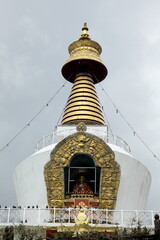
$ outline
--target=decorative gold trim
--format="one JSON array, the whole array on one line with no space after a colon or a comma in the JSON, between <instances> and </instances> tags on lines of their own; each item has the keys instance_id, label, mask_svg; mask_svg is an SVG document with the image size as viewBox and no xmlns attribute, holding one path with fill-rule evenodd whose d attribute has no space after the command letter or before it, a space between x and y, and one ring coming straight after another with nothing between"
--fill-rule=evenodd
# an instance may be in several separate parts
<instances>
[{"instance_id":1,"label":"decorative gold trim","mask_svg":"<svg viewBox=\"0 0 160 240\"><path fill-rule=\"evenodd\" d=\"M92 102L86 101L88 102L84 101L77 101L79 102L74 102L70 104L70 105L65 108L65 110L68 110L69 108L81 106L87 106L95 108L101 112L102 111L100 107L96 104Z\"/></svg>"},{"instance_id":2,"label":"decorative gold trim","mask_svg":"<svg viewBox=\"0 0 160 240\"><path fill-rule=\"evenodd\" d=\"M92 122L93 122L104 125L105 123L104 121L99 118L87 115L80 115L80 114L76 116L68 117L65 119L64 118L62 124L66 124L64 123L70 124L77 120L78 120L78 122L82 121L86 122L88 120Z\"/></svg>"},{"instance_id":3,"label":"decorative gold trim","mask_svg":"<svg viewBox=\"0 0 160 240\"><path fill-rule=\"evenodd\" d=\"M72 116L77 116L78 114L80 118L80 115L88 115L92 117L92 116L95 117L100 118L102 121L103 119L102 113L98 113L91 111L90 112L88 108L87 110L87 106L85 110L81 109L73 111L75 112L70 112L66 113L65 111L65 114L64 119Z\"/></svg>"},{"instance_id":4,"label":"decorative gold trim","mask_svg":"<svg viewBox=\"0 0 160 240\"><path fill-rule=\"evenodd\" d=\"M79 84L81 83L78 84L73 86L72 91L78 90L79 92L79 89L85 89L86 90L87 88L87 92L89 90L93 92L94 92L95 95L96 91L93 87L93 86L85 84Z\"/></svg>"},{"instance_id":5,"label":"decorative gold trim","mask_svg":"<svg viewBox=\"0 0 160 240\"><path fill-rule=\"evenodd\" d=\"M83 80L87 79L88 80L92 83L94 83L93 79L91 78L91 74L86 72L85 71L85 76L83 72L81 72L77 74L76 77L76 81Z\"/></svg>"},{"instance_id":6,"label":"decorative gold trim","mask_svg":"<svg viewBox=\"0 0 160 240\"><path fill-rule=\"evenodd\" d=\"M76 93L81 93L81 94L85 92L86 94L90 93L97 97L96 95L97 95L95 90L87 87L87 86L84 87L80 86L76 88L74 88L72 89L71 96Z\"/></svg>"},{"instance_id":7,"label":"decorative gold trim","mask_svg":"<svg viewBox=\"0 0 160 240\"><path fill-rule=\"evenodd\" d=\"M86 77L85 78L86 74L83 76L79 76L81 77L76 76L75 83L78 84L81 82L83 83L83 82L87 83L86 82L91 85L94 86L94 83L92 79L90 78L92 77Z\"/></svg>"},{"instance_id":8,"label":"decorative gold trim","mask_svg":"<svg viewBox=\"0 0 160 240\"><path fill-rule=\"evenodd\" d=\"M80 93L73 93L72 95L72 91L70 96L69 99L70 100L74 98L82 96L83 97L90 97L98 101L99 101L98 97L94 95L87 92L88 91L84 92L84 91Z\"/></svg>"},{"instance_id":9,"label":"decorative gold trim","mask_svg":"<svg viewBox=\"0 0 160 240\"><path fill-rule=\"evenodd\" d=\"M67 102L67 104L69 104L73 102L84 101L93 102L99 106L100 108L100 104L99 101L92 98L92 97L80 96L82 97L78 97L71 99L70 98Z\"/></svg>"},{"instance_id":10,"label":"decorative gold trim","mask_svg":"<svg viewBox=\"0 0 160 240\"><path fill-rule=\"evenodd\" d=\"M75 81L74 84L75 87L80 86L83 84L85 86L92 88L94 87L94 84L93 83L88 81L89 80L78 80L80 81Z\"/></svg>"},{"instance_id":11,"label":"decorative gold trim","mask_svg":"<svg viewBox=\"0 0 160 240\"><path fill-rule=\"evenodd\" d=\"M76 77L76 81L81 80L85 80L86 79L90 81L92 83L94 83L92 77L91 79L91 74L90 73L86 73L85 71L85 76L83 72L80 73L78 73Z\"/></svg>"},{"instance_id":12,"label":"decorative gold trim","mask_svg":"<svg viewBox=\"0 0 160 240\"><path fill-rule=\"evenodd\" d=\"M119 164L115 161L115 157L114 153L111 149L103 140L96 136L89 133L83 132L78 132L71 135L66 138L57 144L55 148L52 151L50 157L50 161L45 164L44 171L45 180L47 189L48 203L50 207L63 207L65 199L64 190L63 167L68 166L73 156L78 153L88 154L94 159L95 165L101 167L101 175L100 198L100 207L103 208L114 209L115 207L120 178L120 168Z\"/></svg>"},{"instance_id":13,"label":"decorative gold trim","mask_svg":"<svg viewBox=\"0 0 160 240\"><path fill-rule=\"evenodd\" d=\"M96 42L92 40L84 39L86 40L80 41L79 40L74 42L70 45L68 50L69 52L69 54L73 54L77 51L87 50L95 52L97 56L101 54L102 50L101 46Z\"/></svg>"},{"instance_id":14,"label":"decorative gold trim","mask_svg":"<svg viewBox=\"0 0 160 240\"><path fill-rule=\"evenodd\" d=\"M77 111L81 110L79 111L83 110L87 110L95 112L98 114L100 114L103 118L102 111L94 107L92 107L84 105L78 105L80 106L70 107L70 108L65 110L65 114L71 112Z\"/></svg>"}]
</instances>

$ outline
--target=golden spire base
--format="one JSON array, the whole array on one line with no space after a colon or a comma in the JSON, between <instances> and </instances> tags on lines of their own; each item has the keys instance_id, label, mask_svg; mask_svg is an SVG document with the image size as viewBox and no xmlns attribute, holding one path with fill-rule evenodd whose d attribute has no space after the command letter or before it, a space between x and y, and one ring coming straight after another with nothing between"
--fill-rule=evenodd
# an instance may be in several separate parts
<instances>
[{"instance_id":1,"label":"golden spire base","mask_svg":"<svg viewBox=\"0 0 160 240\"><path fill-rule=\"evenodd\" d=\"M101 107L91 75L87 73L80 73L82 74L77 74L69 97L65 108L61 123L63 125L76 125L80 123L81 122L85 123L87 125L105 125L105 122L103 114Z\"/></svg>"}]
</instances>

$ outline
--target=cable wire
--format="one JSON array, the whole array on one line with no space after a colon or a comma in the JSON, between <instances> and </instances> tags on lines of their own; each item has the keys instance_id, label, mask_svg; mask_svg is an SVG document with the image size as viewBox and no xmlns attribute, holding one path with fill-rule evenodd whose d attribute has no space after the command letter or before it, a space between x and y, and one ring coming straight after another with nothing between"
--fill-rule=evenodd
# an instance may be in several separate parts
<instances>
[{"instance_id":1,"label":"cable wire","mask_svg":"<svg viewBox=\"0 0 160 240\"><path fill-rule=\"evenodd\" d=\"M111 134L113 135L112 129L108 119L105 113L104 108L103 110L104 116L106 121Z\"/></svg>"},{"instance_id":2,"label":"cable wire","mask_svg":"<svg viewBox=\"0 0 160 240\"><path fill-rule=\"evenodd\" d=\"M37 113L22 129L5 145L0 149L0 153L1 152L10 145L10 143L14 141L26 128L30 126L30 125L36 118L45 108L49 106L49 104L56 96L61 90L64 86L65 88L65 85L67 81L67 79L63 84L55 93L48 101Z\"/></svg>"},{"instance_id":3,"label":"cable wire","mask_svg":"<svg viewBox=\"0 0 160 240\"><path fill-rule=\"evenodd\" d=\"M62 116L64 112L65 108L63 108L59 118L56 125L57 126L60 122L62 118Z\"/></svg>"},{"instance_id":4,"label":"cable wire","mask_svg":"<svg viewBox=\"0 0 160 240\"><path fill-rule=\"evenodd\" d=\"M119 114L129 127L133 132L134 136L137 136L138 138L144 145L153 156L155 158L160 162L160 158L155 154L147 144L138 133L137 133L129 122L120 111L115 104L104 88L101 83L100 83L95 75L94 75L97 81L101 87L102 90L105 94L109 100L116 110L116 113L120 113Z\"/></svg>"},{"instance_id":5,"label":"cable wire","mask_svg":"<svg viewBox=\"0 0 160 240\"><path fill-rule=\"evenodd\" d=\"M150 152L160 163L160 158L157 156L156 155L146 143L142 138L134 129L129 122L120 111L114 103L110 97L107 93L105 89L103 88L101 84L100 85L105 94L108 98L112 104L115 108L117 113L119 113L119 114L126 123L130 128L133 132L134 136L137 136L139 139Z\"/></svg>"}]
</instances>

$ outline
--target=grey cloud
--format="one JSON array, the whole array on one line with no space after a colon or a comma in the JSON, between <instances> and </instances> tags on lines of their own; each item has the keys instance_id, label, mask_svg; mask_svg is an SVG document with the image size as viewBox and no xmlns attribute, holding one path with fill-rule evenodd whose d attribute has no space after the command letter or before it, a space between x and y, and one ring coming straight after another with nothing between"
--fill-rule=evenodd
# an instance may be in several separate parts
<instances>
[{"instance_id":1,"label":"grey cloud","mask_svg":"<svg viewBox=\"0 0 160 240\"><path fill-rule=\"evenodd\" d=\"M160 155L159 146L160 119L159 102L159 90L160 86L159 79L159 53L160 49L159 32L159 24L160 20L158 10L160 6L159 1L130 1L126 0L102 1L67 1L22 1L18 0L0 2L0 28L1 32L0 41L0 105L0 128L1 136L0 143L1 147L9 141L35 114L48 100L64 82L60 69L68 57L67 46L79 37L83 23L87 20L91 38L99 42L103 48L102 59L110 71L107 78L102 84L115 103L135 129L155 152ZM69 83L43 113L5 150L0 153L1 166L0 171L0 188L1 192L0 205L11 205L16 203L12 174L13 170L19 162L31 154L37 141L44 136L52 132L65 105L71 87ZM128 142L134 156L148 166L153 176L153 182L147 208L157 209L160 202L155 199L155 190L159 184L159 175L160 165L156 160L138 140L113 108L99 86L96 87L113 131ZM158 198L160 193L156 191Z\"/></svg>"}]
</instances>

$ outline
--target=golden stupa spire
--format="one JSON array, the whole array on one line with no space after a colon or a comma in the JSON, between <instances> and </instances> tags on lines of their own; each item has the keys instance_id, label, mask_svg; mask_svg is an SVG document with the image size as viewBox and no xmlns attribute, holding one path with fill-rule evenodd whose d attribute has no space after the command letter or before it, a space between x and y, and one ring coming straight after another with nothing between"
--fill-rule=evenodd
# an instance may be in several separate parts
<instances>
[{"instance_id":1,"label":"golden stupa spire","mask_svg":"<svg viewBox=\"0 0 160 240\"><path fill-rule=\"evenodd\" d=\"M74 83L69 97L67 102L61 124L70 125L78 124L80 122L84 122L88 125L94 125L96 124L101 125L105 124L104 118L95 87L94 85L99 82L103 80L107 75L107 69L101 60L100 55L102 51L101 46L96 42L90 39L88 32L88 28L85 22L82 28L82 33L79 39L71 44L68 49L69 51L70 57L65 64L62 69L62 75L70 82Z\"/></svg>"}]
</instances>

